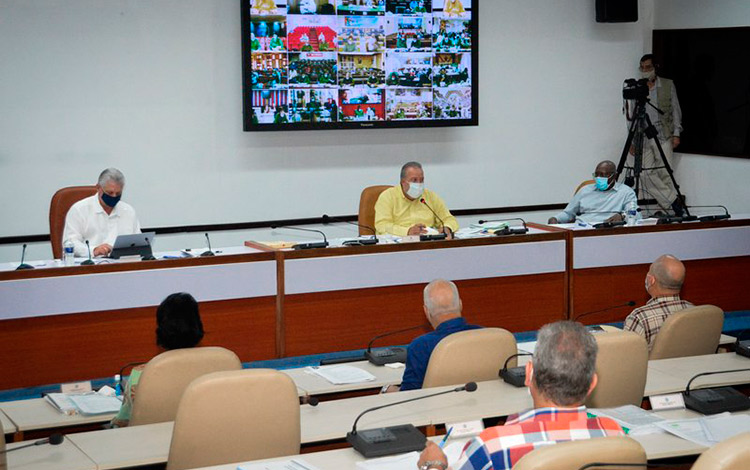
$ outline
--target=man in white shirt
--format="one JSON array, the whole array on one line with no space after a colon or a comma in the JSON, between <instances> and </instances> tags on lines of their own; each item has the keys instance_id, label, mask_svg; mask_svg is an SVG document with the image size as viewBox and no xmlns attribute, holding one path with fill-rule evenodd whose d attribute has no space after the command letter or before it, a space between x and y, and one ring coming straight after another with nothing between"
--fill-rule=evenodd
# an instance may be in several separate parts
<instances>
[{"instance_id":1,"label":"man in white shirt","mask_svg":"<svg viewBox=\"0 0 750 470\"><path fill-rule=\"evenodd\" d=\"M120 201L125 183L124 175L118 170L114 168L108 168L101 173L96 186L97 194L79 201L72 205L67 214L63 236L63 244L69 241L74 244L75 256L80 257L88 257L87 239L92 249L92 256L107 256L112 250L112 246L118 235L140 233L141 229L134 209L126 203Z\"/></svg>"}]
</instances>

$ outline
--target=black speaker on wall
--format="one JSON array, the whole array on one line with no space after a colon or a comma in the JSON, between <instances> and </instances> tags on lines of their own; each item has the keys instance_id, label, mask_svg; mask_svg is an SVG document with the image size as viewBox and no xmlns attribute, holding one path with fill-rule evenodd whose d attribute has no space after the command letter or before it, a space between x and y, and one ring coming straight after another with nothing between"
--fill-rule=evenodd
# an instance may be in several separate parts
<instances>
[{"instance_id":1,"label":"black speaker on wall","mask_svg":"<svg viewBox=\"0 0 750 470\"><path fill-rule=\"evenodd\" d=\"M596 0L596 21L600 23L637 22L638 18L638 0Z\"/></svg>"}]
</instances>

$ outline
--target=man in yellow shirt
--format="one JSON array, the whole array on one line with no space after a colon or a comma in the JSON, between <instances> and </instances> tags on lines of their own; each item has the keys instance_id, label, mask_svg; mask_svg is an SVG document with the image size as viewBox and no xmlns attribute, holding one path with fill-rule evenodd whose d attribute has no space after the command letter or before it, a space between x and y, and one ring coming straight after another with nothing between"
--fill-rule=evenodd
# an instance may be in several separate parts
<instances>
[{"instance_id":1,"label":"man in yellow shirt","mask_svg":"<svg viewBox=\"0 0 750 470\"><path fill-rule=\"evenodd\" d=\"M421 164L417 162L408 162L401 168L400 184L385 190L379 197L375 205L375 228L378 234L390 234L398 236L428 234L428 227L435 228L438 232L446 234L448 238L452 238L454 233L458 228L458 224L454 216L449 212L441 198L433 192L424 188L424 174Z\"/></svg>"}]
</instances>

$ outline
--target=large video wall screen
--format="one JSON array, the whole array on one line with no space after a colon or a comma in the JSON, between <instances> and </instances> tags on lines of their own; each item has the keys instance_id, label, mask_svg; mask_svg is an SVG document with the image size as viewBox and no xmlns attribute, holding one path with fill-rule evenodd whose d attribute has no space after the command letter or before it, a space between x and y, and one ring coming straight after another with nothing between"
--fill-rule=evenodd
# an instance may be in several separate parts
<instances>
[{"instance_id":1,"label":"large video wall screen","mask_svg":"<svg viewBox=\"0 0 750 470\"><path fill-rule=\"evenodd\" d=\"M249 131L353 128L374 127L454 126L477 125L477 0L242 0L244 130Z\"/></svg>"}]
</instances>

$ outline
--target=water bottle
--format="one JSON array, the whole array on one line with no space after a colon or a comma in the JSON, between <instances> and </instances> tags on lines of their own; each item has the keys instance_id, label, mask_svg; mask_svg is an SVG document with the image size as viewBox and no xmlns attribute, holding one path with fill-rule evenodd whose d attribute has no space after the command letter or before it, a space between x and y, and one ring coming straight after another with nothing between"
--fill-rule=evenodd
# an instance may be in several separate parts
<instances>
[{"instance_id":1,"label":"water bottle","mask_svg":"<svg viewBox=\"0 0 750 470\"><path fill-rule=\"evenodd\" d=\"M115 391L115 396L119 397L120 396L122 395L121 376L120 374L116 374L114 377Z\"/></svg>"},{"instance_id":2,"label":"water bottle","mask_svg":"<svg viewBox=\"0 0 750 470\"><path fill-rule=\"evenodd\" d=\"M72 266L75 264L74 259L74 244L70 241L65 241L63 248L63 262L64 266Z\"/></svg>"},{"instance_id":3,"label":"water bottle","mask_svg":"<svg viewBox=\"0 0 750 470\"><path fill-rule=\"evenodd\" d=\"M637 210L637 204L634 200L628 203L626 210L626 226L636 226Z\"/></svg>"}]
</instances>

